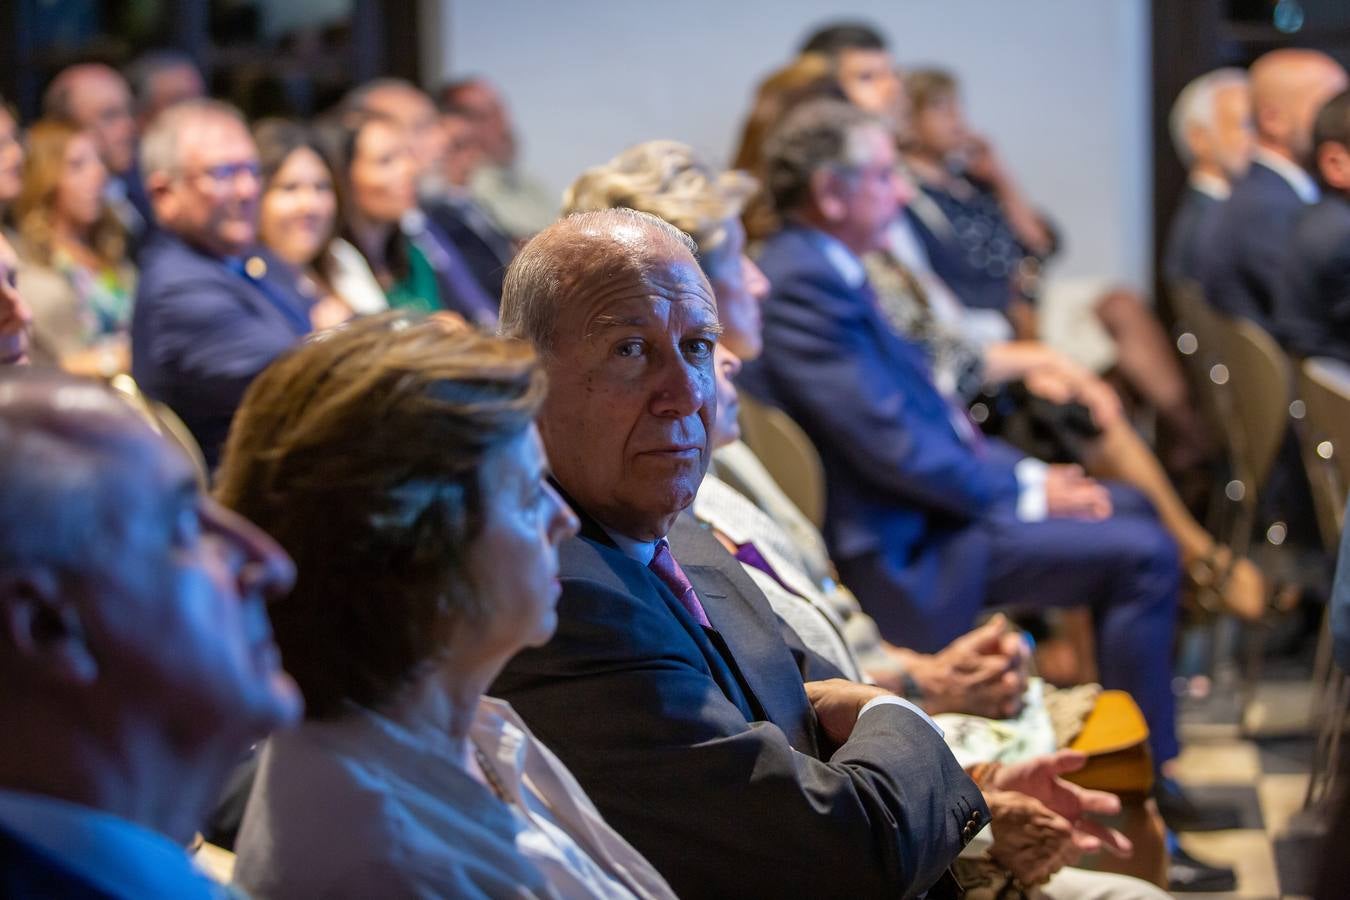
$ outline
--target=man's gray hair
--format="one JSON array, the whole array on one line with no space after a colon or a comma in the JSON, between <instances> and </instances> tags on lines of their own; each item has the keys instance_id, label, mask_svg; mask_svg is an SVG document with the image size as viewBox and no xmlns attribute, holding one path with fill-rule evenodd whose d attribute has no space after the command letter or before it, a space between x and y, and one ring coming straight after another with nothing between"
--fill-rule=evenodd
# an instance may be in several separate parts
<instances>
[{"instance_id":1,"label":"man's gray hair","mask_svg":"<svg viewBox=\"0 0 1350 900\"><path fill-rule=\"evenodd\" d=\"M95 571L101 561L98 549L106 545L116 517L116 501L106 489L111 474L103 448L109 438L102 421L136 417L134 411L108 389L89 380L42 370L11 369L0 376L0 570L28 565L50 565L66 572Z\"/></svg>"},{"instance_id":2,"label":"man's gray hair","mask_svg":"<svg viewBox=\"0 0 1350 900\"><path fill-rule=\"evenodd\" d=\"M183 137L193 132L203 120L221 118L235 121L247 132L247 122L237 108L220 100L202 98L187 100L170 106L154 117L142 137L140 145L140 165L142 178L158 172L172 173L181 168Z\"/></svg>"},{"instance_id":3,"label":"man's gray hair","mask_svg":"<svg viewBox=\"0 0 1350 900\"><path fill-rule=\"evenodd\" d=\"M576 213L559 220L535 236L517 255L506 272L501 305L499 330L502 336L526 340L546 359L554 342L559 308L584 295L586 289L623 272L640 271L644 264L659 253L676 247L688 253L696 265L697 246L691 237L657 216L624 207Z\"/></svg>"},{"instance_id":4,"label":"man's gray hair","mask_svg":"<svg viewBox=\"0 0 1350 900\"><path fill-rule=\"evenodd\" d=\"M1206 73L1193 80L1181 91L1173 105L1169 118L1169 128L1175 151L1184 165L1190 166L1194 160L1187 136L1188 131L1193 127L1211 128L1214 120L1214 101L1217 91L1230 87L1247 87L1249 78L1245 70L1233 67L1225 67Z\"/></svg>"},{"instance_id":5,"label":"man's gray hair","mask_svg":"<svg viewBox=\"0 0 1350 900\"><path fill-rule=\"evenodd\" d=\"M850 170L866 162L866 150L859 140L859 134L870 128L886 129L884 123L877 117L843 101L832 99L820 99L804 103L790 113L766 143L764 154L764 181L778 214L784 215L801 209L810 198L811 178L816 172L826 168Z\"/></svg>"}]
</instances>

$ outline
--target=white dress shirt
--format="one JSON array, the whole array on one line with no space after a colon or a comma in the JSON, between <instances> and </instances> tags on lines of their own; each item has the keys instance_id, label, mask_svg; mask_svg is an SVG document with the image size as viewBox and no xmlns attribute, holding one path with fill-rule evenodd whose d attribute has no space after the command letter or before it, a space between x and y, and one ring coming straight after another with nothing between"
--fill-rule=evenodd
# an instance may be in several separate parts
<instances>
[{"instance_id":1,"label":"white dress shirt","mask_svg":"<svg viewBox=\"0 0 1350 900\"><path fill-rule=\"evenodd\" d=\"M0 789L0 826L28 843L72 873L113 896L128 898L181 898L185 900L217 900L231 895L229 891L212 881L193 864L183 848L164 835L109 813L42 795Z\"/></svg>"},{"instance_id":2,"label":"white dress shirt","mask_svg":"<svg viewBox=\"0 0 1350 900\"><path fill-rule=\"evenodd\" d=\"M1195 171L1188 176L1188 185L1193 189L1215 200L1222 201L1227 200L1231 194L1231 186L1225 179L1207 172Z\"/></svg>"}]
</instances>

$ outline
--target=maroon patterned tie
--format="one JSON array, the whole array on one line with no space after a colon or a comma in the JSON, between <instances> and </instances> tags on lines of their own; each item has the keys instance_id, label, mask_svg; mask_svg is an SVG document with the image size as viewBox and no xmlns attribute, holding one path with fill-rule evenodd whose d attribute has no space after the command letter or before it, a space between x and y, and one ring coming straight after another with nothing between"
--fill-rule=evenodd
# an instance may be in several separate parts
<instances>
[{"instance_id":1,"label":"maroon patterned tie","mask_svg":"<svg viewBox=\"0 0 1350 900\"><path fill-rule=\"evenodd\" d=\"M700 625L711 628L711 624L693 586L683 572L669 550L668 542L663 538L657 542L655 553L649 565L650 570L669 588L679 601Z\"/></svg>"}]
</instances>

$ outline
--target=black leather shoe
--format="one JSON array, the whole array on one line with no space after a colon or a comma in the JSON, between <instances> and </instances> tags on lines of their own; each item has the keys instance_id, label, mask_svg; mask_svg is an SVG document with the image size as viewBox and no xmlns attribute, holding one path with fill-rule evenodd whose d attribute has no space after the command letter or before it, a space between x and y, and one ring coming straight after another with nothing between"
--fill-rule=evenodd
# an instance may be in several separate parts
<instances>
[{"instance_id":1,"label":"black leather shoe","mask_svg":"<svg viewBox=\"0 0 1350 900\"><path fill-rule=\"evenodd\" d=\"M1199 832L1242 828L1242 818L1238 808L1230 804L1219 804L1201 805L1188 795L1174 779L1160 777L1155 781L1154 794L1160 814L1168 828L1177 832Z\"/></svg>"},{"instance_id":2,"label":"black leather shoe","mask_svg":"<svg viewBox=\"0 0 1350 900\"><path fill-rule=\"evenodd\" d=\"M1172 852L1168 867L1168 891L1175 893L1198 892L1228 892L1236 890L1237 880L1233 869L1229 867L1208 865L1195 859L1178 847Z\"/></svg>"}]
</instances>

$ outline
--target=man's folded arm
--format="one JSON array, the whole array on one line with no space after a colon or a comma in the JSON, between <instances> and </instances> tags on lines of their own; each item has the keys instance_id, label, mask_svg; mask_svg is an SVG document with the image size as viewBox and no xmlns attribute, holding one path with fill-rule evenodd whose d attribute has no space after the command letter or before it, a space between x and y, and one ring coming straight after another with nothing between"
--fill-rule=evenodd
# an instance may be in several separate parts
<instances>
[{"instance_id":1,"label":"man's folded arm","mask_svg":"<svg viewBox=\"0 0 1350 900\"><path fill-rule=\"evenodd\" d=\"M546 647L526 651L512 661L491 692L510 701L532 729L571 769L612 825L652 861L679 894L694 896L910 896L923 892L940 877L970 837L964 832L973 812L988 817L980 795L930 725L910 710L888 704L861 715L852 737L825 762L795 751L777 725L748 721L708 674L694 641L656 611L608 587L566 580L558 633Z\"/></svg>"}]
</instances>

